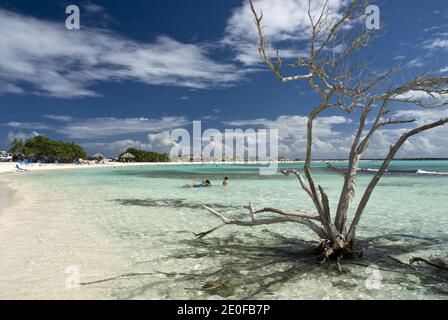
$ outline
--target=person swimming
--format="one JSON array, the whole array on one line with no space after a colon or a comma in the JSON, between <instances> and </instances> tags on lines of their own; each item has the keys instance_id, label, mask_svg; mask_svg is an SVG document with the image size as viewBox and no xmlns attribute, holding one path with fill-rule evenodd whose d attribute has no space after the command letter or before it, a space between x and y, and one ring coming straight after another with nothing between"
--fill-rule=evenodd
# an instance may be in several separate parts
<instances>
[{"instance_id":1,"label":"person swimming","mask_svg":"<svg viewBox=\"0 0 448 320\"><path fill-rule=\"evenodd\" d=\"M229 184L229 178L228 177L224 177L223 184L222 182L223 186L228 186Z\"/></svg>"},{"instance_id":2,"label":"person swimming","mask_svg":"<svg viewBox=\"0 0 448 320\"><path fill-rule=\"evenodd\" d=\"M196 188L211 187L212 185L210 181L211 180L205 179L201 181L201 183L196 184L194 183L185 185L184 187L187 188Z\"/></svg>"}]
</instances>

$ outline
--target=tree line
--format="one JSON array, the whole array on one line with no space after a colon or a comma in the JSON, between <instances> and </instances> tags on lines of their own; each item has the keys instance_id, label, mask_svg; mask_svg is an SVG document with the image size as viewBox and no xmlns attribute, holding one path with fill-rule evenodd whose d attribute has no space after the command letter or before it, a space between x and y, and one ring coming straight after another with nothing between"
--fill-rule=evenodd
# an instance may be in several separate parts
<instances>
[{"instance_id":1,"label":"tree line","mask_svg":"<svg viewBox=\"0 0 448 320\"><path fill-rule=\"evenodd\" d=\"M25 140L17 139L12 140L9 152L14 155L14 160L22 160L27 159L33 162L41 161L51 163L57 161L61 163L71 163L80 159L89 159L83 147L72 142L68 143L63 141L52 140L44 136L39 135ZM135 156L134 162L167 162L171 160L167 154L163 154L130 148L120 155L120 156L126 153L130 153Z\"/></svg>"},{"instance_id":2,"label":"tree line","mask_svg":"<svg viewBox=\"0 0 448 320\"><path fill-rule=\"evenodd\" d=\"M170 157L165 153L161 154L156 152L141 150L133 148L128 148L126 151L121 154L120 154L119 158L121 158L124 154L128 153L132 154L135 158L132 160L135 162L168 162L170 161Z\"/></svg>"}]
</instances>

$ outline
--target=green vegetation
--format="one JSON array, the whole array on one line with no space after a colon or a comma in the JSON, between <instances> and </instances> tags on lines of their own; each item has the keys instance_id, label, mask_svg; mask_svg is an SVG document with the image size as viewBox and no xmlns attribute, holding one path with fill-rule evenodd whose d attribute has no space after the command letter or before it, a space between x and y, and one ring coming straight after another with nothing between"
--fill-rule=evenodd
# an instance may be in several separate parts
<instances>
[{"instance_id":1,"label":"green vegetation","mask_svg":"<svg viewBox=\"0 0 448 320\"><path fill-rule=\"evenodd\" d=\"M121 154L119 158L123 155L127 153L129 153L135 156L135 160L134 158L133 161L138 162L169 162L170 160L169 156L166 153L162 154L154 152L147 151L135 149L136 148L130 148Z\"/></svg>"},{"instance_id":2,"label":"green vegetation","mask_svg":"<svg viewBox=\"0 0 448 320\"><path fill-rule=\"evenodd\" d=\"M35 162L39 160L47 162L52 162L57 161L65 163L73 162L75 160L88 158L82 147L73 143L66 143L62 141L55 141L43 136L38 136L28 139L24 142L18 139L14 139L11 143L11 147L10 151L16 159L25 158Z\"/></svg>"}]
</instances>

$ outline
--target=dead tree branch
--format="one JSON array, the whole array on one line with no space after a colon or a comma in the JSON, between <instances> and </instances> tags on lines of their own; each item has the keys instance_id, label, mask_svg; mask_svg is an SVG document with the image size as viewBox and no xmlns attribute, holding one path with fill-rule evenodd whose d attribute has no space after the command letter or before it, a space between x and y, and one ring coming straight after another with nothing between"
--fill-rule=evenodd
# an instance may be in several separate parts
<instances>
[{"instance_id":1,"label":"dead tree branch","mask_svg":"<svg viewBox=\"0 0 448 320\"><path fill-rule=\"evenodd\" d=\"M390 163L397 153L403 144L411 137L425 131L438 127L442 126L448 123L448 118L447 118L422 126L418 127L402 134L398 141L391 148L388 155L383 162L380 168L371 181L366 190L359 204L354 218L351 225L348 235L348 241L354 240L356 228L360 220L361 216L365 209L374 189L386 171Z\"/></svg>"}]
</instances>

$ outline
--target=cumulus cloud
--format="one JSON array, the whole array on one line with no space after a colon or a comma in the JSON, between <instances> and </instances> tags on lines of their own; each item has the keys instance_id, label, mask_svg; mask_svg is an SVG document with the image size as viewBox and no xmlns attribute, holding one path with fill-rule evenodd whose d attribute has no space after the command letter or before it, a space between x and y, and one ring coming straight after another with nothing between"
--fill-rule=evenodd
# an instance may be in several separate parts
<instances>
[{"instance_id":1,"label":"cumulus cloud","mask_svg":"<svg viewBox=\"0 0 448 320\"><path fill-rule=\"evenodd\" d=\"M448 118L448 108L435 108L433 109L423 109L403 110L395 111L394 116L402 118L415 118L417 123L417 124L421 125L428 122L436 121L442 118Z\"/></svg>"},{"instance_id":2,"label":"cumulus cloud","mask_svg":"<svg viewBox=\"0 0 448 320\"><path fill-rule=\"evenodd\" d=\"M284 49L282 44L287 42L287 47L291 48L291 42L299 43L310 38L310 22L308 16L308 0L254 0L255 10L264 12L263 21L265 35L268 41L277 48L282 49L281 53L283 57L296 57L298 53L296 50ZM231 16L228 20L225 32L225 36L222 42L232 48L236 51L236 59L246 65L252 65L256 64L260 61L257 48L258 42L257 33L254 23L254 18L247 1L243 1L241 6L234 10ZM334 19L340 17L340 12L346 2L345 0L334 0L329 2L329 19ZM320 12L326 0L316 0L311 2L312 6L312 13L315 17Z\"/></svg>"},{"instance_id":3,"label":"cumulus cloud","mask_svg":"<svg viewBox=\"0 0 448 320\"><path fill-rule=\"evenodd\" d=\"M11 130L8 135L9 140L16 138L24 139L37 135L37 130L49 130L63 135L72 139L80 139L82 145L92 152L104 152L110 155L116 155L131 147L165 153L169 153L178 143L170 139L170 131L189 126L190 121L183 117L165 117L160 119L134 118L96 118L56 123L50 126L37 122L10 122L6 124ZM223 123L225 127L232 130L242 129L230 135L237 137L246 137L248 144L245 151L253 150L257 135L247 134L246 129L277 129L279 134L279 155L283 157L296 158L305 156L306 148L306 131L307 117L298 115L284 115L272 120L263 118L227 121ZM338 158L343 159L347 158L357 124L349 118L338 116L317 117L314 125L313 156L316 159ZM392 113L391 117L399 119L416 119L416 123L403 126L391 126L377 132L374 136L363 158L382 158L387 154L390 145L394 144L402 133L412 127L426 124L448 116L448 108L437 109L414 109L402 110ZM398 155L400 157L448 157L448 148L445 140L448 135L448 126L444 126L423 133L410 139L402 148ZM142 133L146 134L147 140L139 141L132 138L113 140L116 136L132 136ZM223 147L223 141L216 141L203 141L203 147L212 146ZM226 132L222 130L222 138L226 138ZM269 142L270 135L269 130L266 134ZM98 143L94 140L106 140Z\"/></svg>"},{"instance_id":4,"label":"cumulus cloud","mask_svg":"<svg viewBox=\"0 0 448 320\"><path fill-rule=\"evenodd\" d=\"M398 100L407 101L405 100L412 101L419 101L423 102L429 106L439 106L444 104L448 104L448 95L446 94L441 94L432 92L431 94L425 91L419 90L411 90L407 92L402 94L396 95L394 98Z\"/></svg>"},{"instance_id":5,"label":"cumulus cloud","mask_svg":"<svg viewBox=\"0 0 448 320\"><path fill-rule=\"evenodd\" d=\"M242 73L233 65L214 61L208 57L206 46L182 43L165 36L160 36L153 42L142 43L113 34L105 30L84 27L74 32L67 31L61 24L38 19L22 15L0 8L0 30L5 31L0 33L0 93L10 92L19 93L26 91L38 94L64 98L95 96L99 95L90 87L98 82L132 80L151 85L162 85L195 88L206 88L216 86L228 86L242 79Z\"/></svg>"},{"instance_id":6,"label":"cumulus cloud","mask_svg":"<svg viewBox=\"0 0 448 320\"><path fill-rule=\"evenodd\" d=\"M296 134L302 135L306 133L306 128L308 117L297 115L283 115L274 120L261 119L243 120L226 121L225 124L234 127L251 126L253 127L260 126L273 129L278 129L281 137L285 137L289 135ZM339 135L339 132L333 130L336 125L352 123L350 119L340 116L331 116L327 117L321 117L316 120L314 133L317 137L324 136L330 136Z\"/></svg>"},{"instance_id":7,"label":"cumulus cloud","mask_svg":"<svg viewBox=\"0 0 448 320\"><path fill-rule=\"evenodd\" d=\"M153 134L149 134L148 137L149 146L151 150L164 153L169 153L172 148L178 146L178 143L172 140L169 132L163 132L161 133Z\"/></svg>"},{"instance_id":8,"label":"cumulus cloud","mask_svg":"<svg viewBox=\"0 0 448 320\"><path fill-rule=\"evenodd\" d=\"M283 115L274 120L262 119L238 120L226 122L223 124L234 127L243 127L277 129L279 136L279 155L289 157L304 157L306 149L306 128L308 117L296 115ZM347 151L346 142L346 138L343 131L338 130L337 126L344 125L348 125L352 123L350 119L339 116L329 116L316 119L314 131L314 147L317 157L335 157L335 153L341 156L343 152Z\"/></svg>"},{"instance_id":9,"label":"cumulus cloud","mask_svg":"<svg viewBox=\"0 0 448 320\"><path fill-rule=\"evenodd\" d=\"M389 149L390 145L392 145L398 140L402 133L416 126L420 126L448 117L448 108L435 108L433 109L416 109L400 110L393 113L391 117L399 119L416 119L415 123L403 126L390 127L379 131L374 135L368 149L365 154L365 157L372 158L380 158L385 156ZM410 158L425 157L448 157L448 148L446 142L446 138L448 135L448 126L442 126L422 133L409 139L403 146L399 152L397 157L406 157Z\"/></svg>"},{"instance_id":10,"label":"cumulus cloud","mask_svg":"<svg viewBox=\"0 0 448 320\"><path fill-rule=\"evenodd\" d=\"M335 116L317 118L314 125L313 157L324 159L335 158L346 159L350 150L356 123L347 118ZM307 116L281 116L274 120L261 119L241 120L224 122L227 126L275 129L279 129L279 156L295 158L304 158L306 151L306 130ZM399 153L398 157L448 157L448 148L446 144L446 138L448 134L448 126L444 126L423 133L411 139L404 145ZM410 127L408 126L391 127L377 132L373 137L363 158L382 158L387 154L390 145L394 144L402 133ZM421 109L397 111L391 116L395 118L416 119L414 126L426 124L448 116L448 109Z\"/></svg>"}]
</instances>

